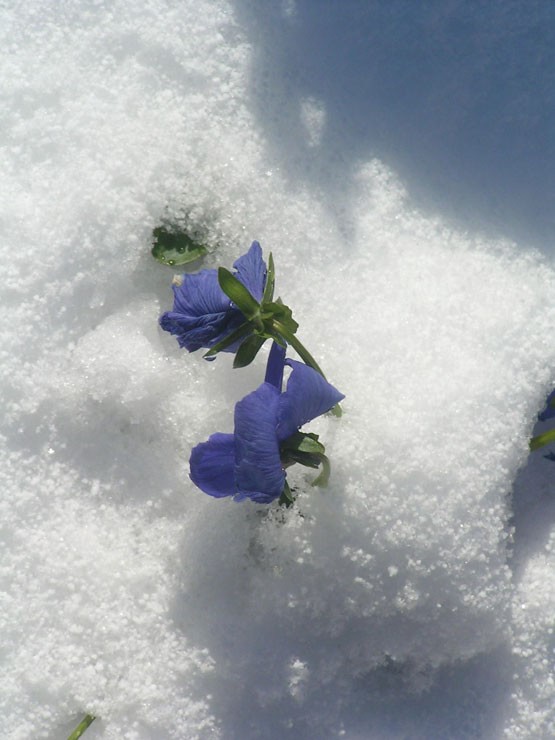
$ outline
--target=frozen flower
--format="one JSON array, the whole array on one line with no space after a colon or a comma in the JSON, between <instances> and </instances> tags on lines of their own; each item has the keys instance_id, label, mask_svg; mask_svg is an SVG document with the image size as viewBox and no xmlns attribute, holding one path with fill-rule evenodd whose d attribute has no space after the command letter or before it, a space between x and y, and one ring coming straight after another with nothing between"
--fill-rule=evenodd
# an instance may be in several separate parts
<instances>
[{"instance_id":1,"label":"frozen flower","mask_svg":"<svg viewBox=\"0 0 555 740\"><path fill-rule=\"evenodd\" d=\"M231 496L237 501L247 498L259 503L271 503L287 490L285 467L297 461L314 468L327 459L322 453L324 449L315 435L299 434L300 427L334 407L344 396L323 378L317 371L302 363L285 359L285 351L275 343L272 349L264 383L235 405L235 434L216 433L210 436L209 440L196 446L192 451L190 461L190 476L194 483L206 493L217 498ZM292 368L285 392L281 392L284 363Z\"/></svg>"},{"instance_id":2,"label":"frozen flower","mask_svg":"<svg viewBox=\"0 0 555 740\"><path fill-rule=\"evenodd\" d=\"M179 345L191 352L201 348L210 348L227 337L246 321L243 314L222 290L219 284L217 270L208 269L195 274L184 274L181 280L173 282L174 302L173 310L164 313L160 319L160 325L165 330L176 336ZM263 259L260 244L254 240L248 252L234 262L235 277L244 285L255 300L260 303L263 295L267 269ZM225 351L235 352L240 344L240 340L226 347Z\"/></svg>"}]
</instances>

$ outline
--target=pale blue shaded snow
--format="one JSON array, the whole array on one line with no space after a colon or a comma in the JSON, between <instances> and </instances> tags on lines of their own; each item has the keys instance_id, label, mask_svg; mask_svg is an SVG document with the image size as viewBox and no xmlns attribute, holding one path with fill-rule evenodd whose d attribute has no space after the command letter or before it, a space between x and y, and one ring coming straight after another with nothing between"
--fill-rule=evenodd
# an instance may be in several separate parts
<instances>
[{"instance_id":1,"label":"pale blue shaded snow","mask_svg":"<svg viewBox=\"0 0 555 740\"><path fill-rule=\"evenodd\" d=\"M254 41L253 84L256 90L257 115L287 173L315 179L334 202L342 197L342 174L361 158L377 156L394 168L409 188L412 198L429 212L439 212L460 226L531 243L551 253L555 252L555 5L545 0L489 0L448 2L401 0L298 0L294 14L283 13L284 4L233 0ZM327 113L321 148L309 150L311 167L305 165L307 149L298 120L299 102L309 96L321 101Z\"/></svg>"}]
</instances>

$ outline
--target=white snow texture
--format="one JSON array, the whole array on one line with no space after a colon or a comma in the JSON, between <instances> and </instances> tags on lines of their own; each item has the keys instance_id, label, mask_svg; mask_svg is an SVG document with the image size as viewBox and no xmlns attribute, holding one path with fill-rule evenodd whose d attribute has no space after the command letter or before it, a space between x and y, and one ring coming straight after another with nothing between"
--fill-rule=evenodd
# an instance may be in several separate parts
<instances>
[{"instance_id":1,"label":"white snow texture","mask_svg":"<svg viewBox=\"0 0 555 740\"><path fill-rule=\"evenodd\" d=\"M554 378L555 272L552 261L523 246L466 233L415 207L394 171L370 152L339 171L332 191L333 167L317 171L318 150L330 144L325 98L309 91L292 104L286 82L257 75L257 57L265 44L245 21L250 5L222 0L72 0L56 3L13 0L2 5L2 156L1 203L2 540L0 737L8 739L64 738L87 712L97 716L84 738L270 739L551 738L555 736L554 634L555 590L554 465L544 458L525 468L533 423ZM292 510L208 498L187 478L190 449L216 431L233 431L233 405L264 378L264 351L250 368L233 372L229 355L210 363L183 350L156 322L171 305L171 270L150 257L151 230L165 220L181 222L201 234L211 249L204 266L229 265L257 238L276 261L277 289L300 323L299 336L345 396L343 418L323 417L309 427L323 439L333 466L329 488L313 489L305 469L289 471L299 499ZM296 138L294 153L259 117L258 105L271 87ZM298 3L274 3L283 26L299 23ZM517 506L521 528L512 535ZM296 157L295 172L281 165Z\"/></svg>"}]
</instances>

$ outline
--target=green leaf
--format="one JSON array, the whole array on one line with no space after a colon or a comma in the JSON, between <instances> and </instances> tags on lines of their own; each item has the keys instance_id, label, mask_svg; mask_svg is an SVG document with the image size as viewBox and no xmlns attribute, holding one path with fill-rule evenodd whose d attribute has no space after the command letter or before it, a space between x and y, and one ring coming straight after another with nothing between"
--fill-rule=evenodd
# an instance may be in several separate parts
<instances>
[{"instance_id":1,"label":"green leaf","mask_svg":"<svg viewBox=\"0 0 555 740\"><path fill-rule=\"evenodd\" d=\"M286 453L291 450L306 453L324 454L326 448L319 441L318 435L311 433L296 432L283 442L279 449L283 450Z\"/></svg>"},{"instance_id":2,"label":"green leaf","mask_svg":"<svg viewBox=\"0 0 555 740\"><path fill-rule=\"evenodd\" d=\"M327 486L331 469L329 461L326 455L319 452L304 452L293 449L287 449L282 451L281 456L281 462L286 467L294 463L299 463L307 467L316 469L322 465L322 470L319 476L310 485L323 487Z\"/></svg>"},{"instance_id":3,"label":"green leaf","mask_svg":"<svg viewBox=\"0 0 555 740\"><path fill-rule=\"evenodd\" d=\"M529 445L531 451L534 451L550 443L555 441L555 428L542 434L534 437L530 440Z\"/></svg>"},{"instance_id":4,"label":"green leaf","mask_svg":"<svg viewBox=\"0 0 555 740\"><path fill-rule=\"evenodd\" d=\"M268 267L266 277L266 281L262 300L262 304L273 301L273 297L275 282L275 270L273 258L272 253L269 254Z\"/></svg>"},{"instance_id":5,"label":"green leaf","mask_svg":"<svg viewBox=\"0 0 555 740\"><path fill-rule=\"evenodd\" d=\"M307 467L310 467L315 469L319 467L320 463L320 453L314 453L302 452L295 450L287 450L282 453L281 459L282 463L287 466L293 463L299 463Z\"/></svg>"},{"instance_id":6,"label":"green leaf","mask_svg":"<svg viewBox=\"0 0 555 740\"><path fill-rule=\"evenodd\" d=\"M282 492L278 501L279 505L284 506L288 508L292 506L295 499L289 486L285 480L284 488Z\"/></svg>"},{"instance_id":7,"label":"green leaf","mask_svg":"<svg viewBox=\"0 0 555 740\"><path fill-rule=\"evenodd\" d=\"M94 715L87 714L83 720L79 724L75 729L69 736L67 740L77 740L81 737L84 732L92 723L95 719Z\"/></svg>"},{"instance_id":8,"label":"green leaf","mask_svg":"<svg viewBox=\"0 0 555 740\"><path fill-rule=\"evenodd\" d=\"M254 334L245 339L238 349L234 359L233 366L235 368L240 368L248 366L254 359L256 355L268 337Z\"/></svg>"},{"instance_id":9,"label":"green leaf","mask_svg":"<svg viewBox=\"0 0 555 740\"><path fill-rule=\"evenodd\" d=\"M279 298L274 302L264 303L262 307L263 319L270 318L274 321L276 321L289 333L294 335L297 330L299 325L293 318L291 309L287 306Z\"/></svg>"},{"instance_id":10,"label":"green leaf","mask_svg":"<svg viewBox=\"0 0 555 740\"><path fill-rule=\"evenodd\" d=\"M260 305L241 282L226 268L218 267L218 281L222 290L239 309L247 319L251 320L260 315Z\"/></svg>"},{"instance_id":11,"label":"green leaf","mask_svg":"<svg viewBox=\"0 0 555 740\"><path fill-rule=\"evenodd\" d=\"M235 342L241 339L253 330L250 322L245 322L219 342L213 346L210 350L203 355L204 358L208 358L213 356L225 349Z\"/></svg>"},{"instance_id":12,"label":"green leaf","mask_svg":"<svg viewBox=\"0 0 555 740\"><path fill-rule=\"evenodd\" d=\"M163 264L171 266L183 265L194 261L204 256L207 252L207 248L197 242L184 232L180 232L175 230L171 231L162 226L153 229L153 246L151 252L152 256L158 261Z\"/></svg>"}]
</instances>

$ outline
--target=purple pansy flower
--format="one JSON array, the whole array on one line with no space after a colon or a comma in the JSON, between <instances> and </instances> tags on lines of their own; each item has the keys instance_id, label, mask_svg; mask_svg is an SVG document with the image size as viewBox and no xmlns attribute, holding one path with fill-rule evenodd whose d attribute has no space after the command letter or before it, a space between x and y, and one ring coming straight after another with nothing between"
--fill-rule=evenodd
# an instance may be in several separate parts
<instances>
[{"instance_id":1,"label":"purple pansy flower","mask_svg":"<svg viewBox=\"0 0 555 740\"><path fill-rule=\"evenodd\" d=\"M211 348L238 328L245 320L243 314L230 300L220 288L217 270L210 269L194 274L185 274L174 287L174 303L173 310L163 314L160 319L161 327L177 337L179 345L192 352L200 348ZM235 276L259 303L262 298L267 270L259 243L254 240L248 252L234 262ZM227 347L224 351L235 352L241 342L239 341Z\"/></svg>"},{"instance_id":2,"label":"purple pansy flower","mask_svg":"<svg viewBox=\"0 0 555 740\"><path fill-rule=\"evenodd\" d=\"M235 405L235 434L216 433L210 436L209 440L196 446L192 451L190 459L190 476L193 482L206 493L217 498L231 496L238 502L247 498L259 503L270 503L280 497L285 487L285 473L280 451L301 426L334 407L344 396L312 368L302 363L285 359L285 350L274 342L270 355L264 383ZM285 392L281 391L285 363L292 368Z\"/></svg>"}]
</instances>

